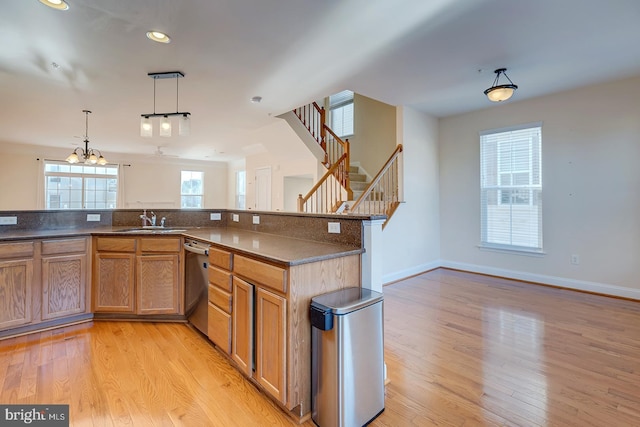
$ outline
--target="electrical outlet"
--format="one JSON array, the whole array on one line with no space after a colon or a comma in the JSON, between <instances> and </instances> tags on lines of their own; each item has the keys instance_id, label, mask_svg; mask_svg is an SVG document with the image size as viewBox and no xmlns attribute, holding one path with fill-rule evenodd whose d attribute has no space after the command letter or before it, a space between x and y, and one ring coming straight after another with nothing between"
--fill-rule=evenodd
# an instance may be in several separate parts
<instances>
[{"instance_id":1,"label":"electrical outlet","mask_svg":"<svg viewBox=\"0 0 640 427\"><path fill-rule=\"evenodd\" d=\"M101 215L99 214L87 214L87 222L99 222L101 217Z\"/></svg>"},{"instance_id":2,"label":"electrical outlet","mask_svg":"<svg viewBox=\"0 0 640 427\"><path fill-rule=\"evenodd\" d=\"M258 215L254 215L252 218L252 223L255 224L260 224L260 217Z\"/></svg>"},{"instance_id":3,"label":"electrical outlet","mask_svg":"<svg viewBox=\"0 0 640 427\"><path fill-rule=\"evenodd\" d=\"M221 213L217 212L219 213L210 213L210 220L221 220Z\"/></svg>"},{"instance_id":4,"label":"electrical outlet","mask_svg":"<svg viewBox=\"0 0 640 427\"><path fill-rule=\"evenodd\" d=\"M4 217L0 217L0 225L16 225L17 223L17 216L2 216Z\"/></svg>"},{"instance_id":5,"label":"electrical outlet","mask_svg":"<svg viewBox=\"0 0 640 427\"><path fill-rule=\"evenodd\" d=\"M239 215L237 214L233 214L232 216L232 220L235 222L239 222Z\"/></svg>"},{"instance_id":6,"label":"electrical outlet","mask_svg":"<svg viewBox=\"0 0 640 427\"><path fill-rule=\"evenodd\" d=\"M339 234L340 232L340 223L338 222L329 222L328 225L328 233L332 233Z\"/></svg>"},{"instance_id":7,"label":"electrical outlet","mask_svg":"<svg viewBox=\"0 0 640 427\"><path fill-rule=\"evenodd\" d=\"M579 265L580 263L580 256L577 254L572 254L571 257L571 264L575 265Z\"/></svg>"}]
</instances>

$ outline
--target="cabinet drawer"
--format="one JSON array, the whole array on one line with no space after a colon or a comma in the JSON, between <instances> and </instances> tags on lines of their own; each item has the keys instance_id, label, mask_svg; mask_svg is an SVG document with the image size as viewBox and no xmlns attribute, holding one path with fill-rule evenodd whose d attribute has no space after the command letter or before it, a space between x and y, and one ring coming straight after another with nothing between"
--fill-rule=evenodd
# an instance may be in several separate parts
<instances>
[{"instance_id":1,"label":"cabinet drawer","mask_svg":"<svg viewBox=\"0 0 640 427\"><path fill-rule=\"evenodd\" d=\"M34 250L34 242L16 242L14 243L6 243L0 244L0 258L10 258L29 257L33 256Z\"/></svg>"},{"instance_id":2,"label":"cabinet drawer","mask_svg":"<svg viewBox=\"0 0 640 427\"><path fill-rule=\"evenodd\" d=\"M124 252L135 252L136 248L136 239L134 238L98 237L96 240L96 250L99 251Z\"/></svg>"},{"instance_id":3,"label":"cabinet drawer","mask_svg":"<svg viewBox=\"0 0 640 427\"><path fill-rule=\"evenodd\" d=\"M209 302L226 312L230 314L232 310L232 297L231 293L223 291L217 287L210 284L208 287L208 296Z\"/></svg>"},{"instance_id":4,"label":"cabinet drawer","mask_svg":"<svg viewBox=\"0 0 640 427\"><path fill-rule=\"evenodd\" d=\"M226 251L212 247L210 247L208 253L209 251L209 262L214 265L219 267L230 271L232 268L232 254Z\"/></svg>"},{"instance_id":5,"label":"cabinet drawer","mask_svg":"<svg viewBox=\"0 0 640 427\"><path fill-rule=\"evenodd\" d=\"M220 269L209 264L208 271L208 279L210 283L228 292L232 292L232 277L231 273Z\"/></svg>"},{"instance_id":6,"label":"cabinet drawer","mask_svg":"<svg viewBox=\"0 0 640 427\"><path fill-rule=\"evenodd\" d=\"M238 274L280 292L286 293L287 270L268 264L248 258L242 256L236 255L234 261L234 267L233 271Z\"/></svg>"},{"instance_id":7,"label":"cabinet drawer","mask_svg":"<svg viewBox=\"0 0 640 427\"><path fill-rule=\"evenodd\" d=\"M65 254L80 252L86 252L87 242L85 238L76 238L72 239L68 239L46 240L42 242L42 255Z\"/></svg>"},{"instance_id":8,"label":"cabinet drawer","mask_svg":"<svg viewBox=\"0 0 640 427\"><path fill-rule=\"evenodd\" d=\"M210 303L208 305L208 336L211 341L222 350L228 354L231 354L231 316Z\"/></svg>"},{"instance_id":9,"label":"cabinet drawer","mask_svg":"<svg viewBox=\"0 0 640 427\"><path fill-rule=\"evenodd\" d=\"M140 238L140 247L142 252L179 252L181 249L181 238Z\"/></svg>"}]
</instances>

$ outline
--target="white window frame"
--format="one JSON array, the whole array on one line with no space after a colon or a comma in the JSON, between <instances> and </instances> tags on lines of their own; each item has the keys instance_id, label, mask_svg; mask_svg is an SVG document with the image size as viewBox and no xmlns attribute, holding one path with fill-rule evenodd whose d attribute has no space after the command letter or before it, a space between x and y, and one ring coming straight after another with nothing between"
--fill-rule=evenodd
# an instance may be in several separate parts
<instances>
[{"instance_id":1,"label":"white window frame","mask_svg":"<svg viewBox=\"0 0 640 427\"><path fill-rule=\"evenodd\" d=\"M542 122L537 122L517 126L480 132L480 152L481 248L543 254L542 210Z\"/></svg>"},{"instance_id":2,"label":"white window frame","mask_svg":"<svg viewBox=\"0 0 640 427\"><path fill-rule=\"evenodd\" d=\"M236 171L235 205L236 209L246 209L246 170Z\"/></svg>"},{"instance_id":3,"label":"white window frame","mask_svg":"<svg viewBox=\"0 0 640 427\"><path fill-rule=\"evenodd\" d=\"M78 209L82 210L97 209L116 209L118 200L119 165L103 165L71 164L64 161L45 160L43 164L44 172L44 206L46 210L65 210ZM75 189L51 188L52 178L80 180L80 187ZM66 191L69 199L63 206L62 198L58 201L59 205L52 207L51 193L57 189L59 195ZM98 180L105 180L105 190L90 189L89 181L93 179ZM89 201L89 194L96 195L103 192L104 197L98 200ZM79 201L73 197L72 192L80 195ZM64 170L55 171L49 170L56 168ZM113 197L109 197L109 193L113 193Z\"/></svg>"},{"instance_id":4,"label":"white window frame","mask_svg":"<svg viewBox=\"0 0 640 427\"><path fill-rule=\"evenodd\" d=\"M354 102L354 92L348 90L344 90L329 97L329 105L330 127L335 134L341 138L354 135L354 117L355 113Z\"/></svg>"},{"instance_id":5,"label":"white window frame","mask_svg":"<svg viewBox=\"0 0 640 427\"><path fill-rule=\"evenodd\" d=\"M200 209L204 208L204 180L205 176L203 171L191 170L182 170L180 176L180 205L181 209ZM186 174L190 174L189 175L190 180L194 180L193 175L199 175L201 183L200 188L201 192L184 192L182 184L185 182L184 179ZM185 206L186 202L185 203L186 198L199 198L200 202L197 206Z\"/></svg>"}]
</instances>

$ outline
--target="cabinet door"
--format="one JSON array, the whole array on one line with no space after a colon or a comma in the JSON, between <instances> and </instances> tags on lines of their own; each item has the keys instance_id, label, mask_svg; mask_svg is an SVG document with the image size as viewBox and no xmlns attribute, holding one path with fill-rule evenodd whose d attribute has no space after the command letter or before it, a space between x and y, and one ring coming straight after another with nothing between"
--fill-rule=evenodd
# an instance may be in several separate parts
<instances>
[{"instance_id":1,"label":"cabinet door","mask_svg":"<svg viewBox=\"0 0 640 427\"><path fill-rule=\"evenodd\" d=\"M94 274L94 290L93 294L94 308L95 312L126 312L133 313L134 309L134 277L135 255L128 253L97 253L95 257Z\"/></svg>"},{"instance_id":2,"label":"cabinet door","mask_svg":"<svg viewBox=\"0 0 640 427\"><path fill-rule=\"evenodd\" d=\"M31 322L31 286L33 274L33 259L23 259L21 260L0 260L0 330L26 324Z\"/></svg>"},{"instance_id":3,"label":"cabinet door","mask_svg":"<svg viewBox=\"0 0 640 427\"><path fill-rule=\"evenodd\" d=\"M233 277L233 291L232 328L233 332L232 347L232 357L236 362L240 368L247 376L251 377L253 368L253 297L254 299L253 285L237 277Z\"/></svg>"},{"instance_id":4,"label":"cabinet door","mask_svg":"<svg viewBox=\"0 0 640 427\"><path fill-rule=\"evenodd\" d=\"M274 397L282 403L286 403L286 335L286 299L262 288L258 287L256 293L256 373L257 381Z\"/></svg>"},{"instance_id":5,"label":"cabinet door","mask_svg":"<svg viewBox=\"0 0 640 427\"><path fill-rule=\"evenodd\" d=\"M46 257L42 259L42 288L42 319L51 319L85 312L85 292L87 268L87 254L77 254L65 256Z\"/></svg>"},{"instance_id":6,"label":"cabinet door","mask_svg":"<svg viewBox=\"0 0 640 427\"><path fill-rule=\"evenodd\" d=\"M177 314L179 310L179 254L165 254L163 255L143 255L137 257L137 314Z\"/></svg>"},{"instance_id":7,"label":"cabinet door","mask_svg":"<svg viewBox=\"0 0 640 427\"><path fill-rule=\"evenodd\" d=\"M231 347L231 326L232 324L231 315L225 312L210 302L208 304L208 317L207 332L208 336L213 343L217 345L220 349L228 354L231 354L232 345Z\"/></svg>"}]
</instances>

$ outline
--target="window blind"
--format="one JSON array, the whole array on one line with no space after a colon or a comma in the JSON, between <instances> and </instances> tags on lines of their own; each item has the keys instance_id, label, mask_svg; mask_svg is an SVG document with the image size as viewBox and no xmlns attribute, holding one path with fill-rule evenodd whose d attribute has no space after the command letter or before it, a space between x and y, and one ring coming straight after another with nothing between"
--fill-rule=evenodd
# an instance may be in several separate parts
<instances>
[{"instance_id":1,"label":"window blind","mask_svg":"<svg viewBox=\"0 0 640 427\"><path fill-rule=\"evenodd\" d=\"M482 132L480 136L481 186L481 246L515 250L542 251L542 181L541 158L541 124L520 127Z\"/></svg>"},{"instance_id":2,"label":"window blind","mask_svg":"<svg viewBox=\"0 0 640 427\"><path fill-rule=\"evenodd\" d=\"M331 128L338 136L342 137L348 135L353 135L354 131L354 93L349 90L344 90L329 97L329 103L331 123Z\"/></svg>"}]
</instances>

